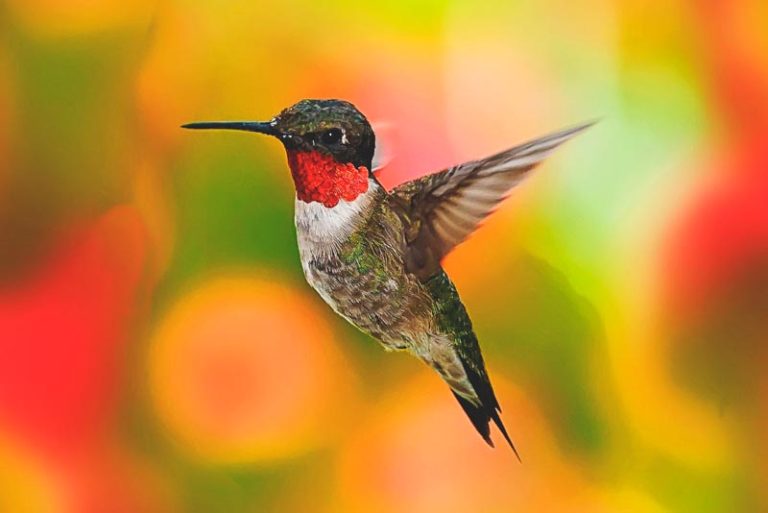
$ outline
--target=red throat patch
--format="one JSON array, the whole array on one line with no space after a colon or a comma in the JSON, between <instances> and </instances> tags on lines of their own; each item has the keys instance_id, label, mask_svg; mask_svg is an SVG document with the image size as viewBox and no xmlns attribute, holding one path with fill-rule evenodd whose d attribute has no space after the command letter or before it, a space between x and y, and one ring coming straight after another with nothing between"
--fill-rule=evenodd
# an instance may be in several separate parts
<instances>
[{"instance_id":1,"label":"red throat patch","mask_svg":"<svg viewBox=\"0 0 768 513\"><path fill-rule=\"evenodd\" d=\"M351 163L342 164L336 161L331 155L316 151L302 152L288 151L288 161L294 181L298 198L307 203L316 201L329 208L337 205L340 200L352 201L368 190L368 171L363 165L357 168Z\"/></svg>"}]
</instances>

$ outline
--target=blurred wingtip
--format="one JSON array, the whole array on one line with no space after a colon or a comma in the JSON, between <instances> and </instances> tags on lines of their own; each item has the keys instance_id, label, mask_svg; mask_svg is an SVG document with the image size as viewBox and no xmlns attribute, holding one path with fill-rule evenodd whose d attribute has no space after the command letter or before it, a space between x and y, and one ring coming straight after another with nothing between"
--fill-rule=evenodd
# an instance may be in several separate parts
<instances>
[{"instance_id":1,"label":"blurred wingtip","mask_svg":"<svg viewBox=\"0 0 768 513\"><path fill-rule=\"evenodd\" d=\"M585 129L593 126L603 121L603 117L596 117L582 122L580 126L582 126L584 130Z\"/></svg>"},{"instance_id":2,"label":"blurred wingtip","mask_svg":"<svg viewBox=\"0 0 768 513\"><path fill-rule=\"evenodd\" d=\"M603 119L601 118L593 118L593 119L581 122L570 128L563 130L562 134L570 137L582 132L592 127L598 123Z\"/></svg>"},{"instance_id":3,"label":"blurred wingtip","mask_svg":"<svg viewBox=\"0 0 768 513\"><path fill-rule=\"evenodd\" d=\"M392 124L386 121L376 121L371 123L375 136L375 141L374 154L372 160L372 171L377 173L389 164L393 160L394 156L392 152Z\"/></svg>"}]
</instances>

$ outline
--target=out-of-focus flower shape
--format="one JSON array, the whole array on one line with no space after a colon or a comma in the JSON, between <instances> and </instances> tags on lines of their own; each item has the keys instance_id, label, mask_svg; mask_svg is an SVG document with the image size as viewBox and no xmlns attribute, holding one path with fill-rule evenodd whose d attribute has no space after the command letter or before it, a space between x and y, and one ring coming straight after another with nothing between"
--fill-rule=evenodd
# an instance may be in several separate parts
<instances>
[{"instance_id":1,"label":"out-of-focus flower shape","mask_svg":"<svg viewBox=\"0 0 768 513\"><path fill-rule=\"evenodd\" d=\"M756 470L750 475L765 476L768 446L759 435L749 444L740 443L739 432L760 433L768 413L765 398L766 381L764 367L767 354L765 343L768 338L768 193L768 153L764 144L745 145L741 155L724 167L720 184L697 200L673 233L664 262L664 286L659 299L661 323L669 334L667 345L662 352L677 382L696 392L701 401L700 409L709 410L710 422L698 422L691 418L686 424L696 426L696 436L717 425L727 428L731 435L728 456L742 462L749 461ZM659 391L649 388L645 393L660 398ZM701 444L689 444L701 456ZM766 490L764 484L755 486L753 490ZM692 440L689 432L684 439Z\"/></svg>"},{"instance_id":2,"label":"out-of-focus flower shape","mask_svg":"<svg viewBox=\"0 0 768 513\"><path fill-rule=\"evenodd\" d=\"M748 418L754 416L754 402L763 371L759 363L764 361L764 345L768 332L765 319L768 306L768 127L768 63L754 52L753 31L742 30L755 6L712 1L699 14L702 24L702 42L708 50L705 62L710 69L713 94L721 103L722 119L732 127L731 136L711 159L718 178L689 208L676 229L672 231L664 262L665 284L662 301L665 323L669 324L678 355L675 359L690 385L692 376L700 392L726 404L741 403ZM756 9L754 23L761 17Z\"/></svg>"},{"instance_id":3,"label":"out-of-focus flower shape","mask_svg":"<svg viewBox=\"0 0 768 513\"><path fill-rule=\"evenodd\" d=\"M51 256L49 263L30 280L15 284L0 292L0 386L0 424L12 431L22 432L33 443L69 452L76 449L101 433L114 412L120 377L119 364L127 337L129 323L136 313L136 293L140 282L146 249L145 231L137 213L131 207L115 207L88 229L72 237L74 241Z\"/></svg>"},{"instance_id":4,"label":"out-of-focus flower shape","mask_svg":"<svg viewBox=\"0 0 768 513\"><path fill-rule=\"evenodd\" d=\"M218 463L251 462L285 457L303 452L327 441L332 433L344 429L351 396L350 375L347 366L337 350L332 332L312 303L290 288L264 279L242 274L236 277L212 279L184 295L163 319L151 341L149 367L152 398L158 415L174 439L194 456Z\"/></svg>"},{"instance_id":5,"label":"out-of-focus flower shape","mask_svg":"<svg viewBox=\"0 0 768 513\"><path fill-rule=\"evenodd\" d=\"M768 175L764 172L768 167L768 151L763 148L756 148L754 153L747 155L730 169L736 178L717 189L708 193L694 205L671 244L667 265L667 291L674 304L674 308L678 313L689 314L698 311L703 303L746 270L750 264L757 264L756 259L768 254Z\"/></svg>"},{"instance_id":6,"label":"out-of-focus flower shape","mask_svg":"<svg viewBox=\"0 0 768 513\"><path fill-rule=\"evenodd\" d=\"M6 483L4 471L13 473L13 487L0 485L0 511L61 511L65 512L130 511L169 511L169 507L155 508L158 504L170 505L171 501L160 497L167 495L146 464L139 463L122 448L116 448L114 427L123 389L123 366L130 329L142 307L141 285L147 244L145 230L138 213L132 207L120 206L114 208L85 228L76 229L33 277L10 285L0 292L0 418L0 429L8 434L14 445L0 444L0 483ZM2 508L2 500L10 501L11 507Z\"/></svg>"}]
</instances>

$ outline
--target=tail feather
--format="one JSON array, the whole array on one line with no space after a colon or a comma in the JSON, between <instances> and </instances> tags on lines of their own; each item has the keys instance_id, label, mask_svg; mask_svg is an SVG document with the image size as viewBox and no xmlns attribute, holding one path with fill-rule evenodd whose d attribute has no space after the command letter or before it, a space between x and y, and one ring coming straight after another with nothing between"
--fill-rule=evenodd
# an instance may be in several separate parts
<instances>
[{"instance_id":1,"label":"tail feather","mask_svg":"<svg viewBox=\"0 0 768 513\"><path fill-rule=\"evenodd\" d=\"M489 418L487 414L483 409L473 405L470 401L453 391L453 395L454 395L465 412L475 428L489 446L494 447L494 444L490 436Z\"/></svg>"},{"instance_id":2,"label":"tail feather","mask_svg":"<svg viewBox=\"0 0 768 513\"><path fill-rule=\"evenodd\" d=\"M475 405L467 399L453 392L455 396L476 429L490 447L495 447L490 437L490 422L493 421L520 462L522 460L499 415L501 410L487 375L484 369L480 372L474 369L472 365L468 365L462 358L466 374L479 399L479 405Z\"/></svg>"},{"instance_id":3,"label":"tail feather","mask_svg":"<svg viewBox=\"0 0 768 513\"><path fill-rule=\"evenodd\" d=\"M490 446L494 445L490 436L490 422L493 421L519 460L520 457L499 415L501 410L487 375L478 341L472 329L471 322L453 284L443 270L424 282L434 301L434 309L437 316L437 323L443 330L442 335L432 337L430 344L415 353L437 371L451 388L456 398L477 431Z\"/></svg>"}]
</instances>

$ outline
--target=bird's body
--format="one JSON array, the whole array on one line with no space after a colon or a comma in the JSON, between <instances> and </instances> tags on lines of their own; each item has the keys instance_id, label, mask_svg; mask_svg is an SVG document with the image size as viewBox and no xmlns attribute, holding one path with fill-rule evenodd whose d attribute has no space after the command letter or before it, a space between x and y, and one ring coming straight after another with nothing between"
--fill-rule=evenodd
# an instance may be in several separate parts
<instances>
[{"instance_id":1,"label":"bird's body","mask_svg":"<svg viewBox=\"0 0 768 513\"><path fill-rule=\"evenodd\" d=\"M426 315L428 300L423 284L405 272L402 249L405 245L402 222L388 205L386 192L376 183L371 181L368 190L353 201L329 208L319 203L305 203L297 199L295 217L299 250L303 269L307 281L336 312L378 340L388 349L406 349L414 346L413 335Z\"/></svg>"},{"instance_id":2,"label":"bird's body","mask_svg":"<svg viewBox=\"0 0 768 513\"><path fill-rule=\"evenodd\" d=\"M407 183L387 192L372 173L373 134L367 121L350 103L333 100L303 100L266 123L210 123L187 125L192 128L231 128L249 130L275 135L284 142L297 191L295 220L302 267L307 281L334 311L381 343L387 350L406 350L434 368L451 389L477 430L491 446L489 423L493 420L511 446L513 445L499 416L500 409L489 380L472 324L454 286L440 264L443 256L470 234L522 178L552 150L587 125L560 132L505 151L485 159L469 162Z\"/></svg>"}]
</instances>

